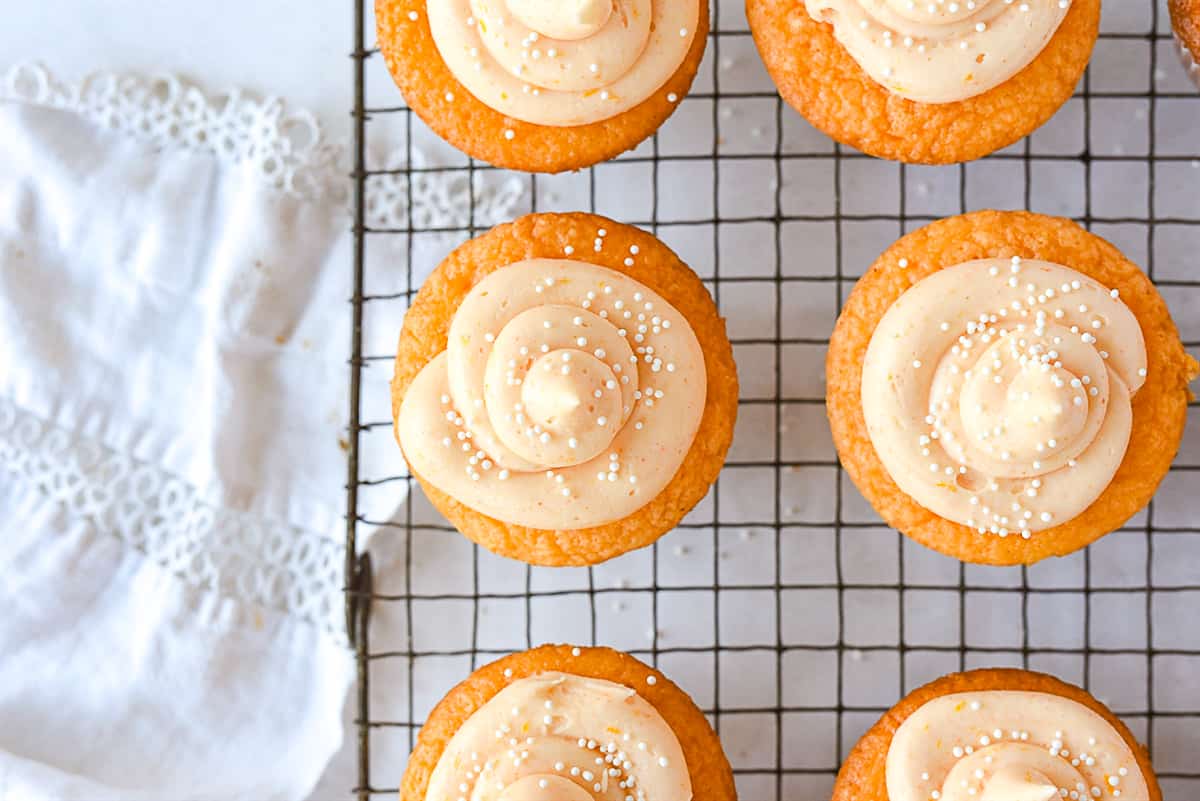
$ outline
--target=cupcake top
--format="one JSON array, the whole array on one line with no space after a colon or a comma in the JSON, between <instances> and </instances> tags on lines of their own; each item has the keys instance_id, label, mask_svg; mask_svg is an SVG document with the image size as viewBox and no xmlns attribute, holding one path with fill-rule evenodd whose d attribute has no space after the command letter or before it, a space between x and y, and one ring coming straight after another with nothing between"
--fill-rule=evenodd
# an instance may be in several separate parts
<instances>
[{"instance_id":1,"label":"cupcake top","mask_svg":"<svg viewBox=\"0 0 1200 801\"><path fill-rule=\"evenodd\" d=\"M469 798L481 801L618 801L632 797L640 801L690 801L693 792L681 745L670 726L653 706L632 689L614 682L559 672L547 672L514 681L474 712L448 742L429 780L425 801L453 801Z\"/></svg>"},{"instance_id":2,"label":"cupcake top","mask_svg":"<svg viewBox=\"0 0 1200 801\"><path fill-rule=\"evenodd\" d=\"M439 53L455 78L485 105L514 119L546 126L578 126L605 120L635 107L661 88L683 63L696 34L701 0L438 0L427 5L430 28Z\"/></svg>"},{"instance_id":3,"label":"cupcake top","mask_svg":"<svg viewBox=\"0 0 1200 801\"><path fill-rule=\"evenodd\" d=\"M888 309L870 338L862 370L862 410L873 447L895 483L926 510L984 533L1028 537L1078 516L1107 488L1124 457L1132 425L1131 398L1145 382L1147 358L1142 328L1116 292L1061 264L1016 258L972 260L934 273L913 285Z\"/></svg>"},{"instance_id":4,"label":"cupcake top","mask_svg":"<svg viewBox=\"0 0 1200 801\"><path fill-rule=\"evenodd\" d=\"M697 433L705 405L707 385L703 352L687 320L658 294L620 272L579 260L538 258L513 263L492 272L472 288L455 313L449 329L447 349L423 368L407 391L397 421L398 438L413 470L439 489L473 509L501 521L547 530L574 530L622 519L651 501L676 474Z\"/></svg>"},{"instance_id":5,"label":"cupcake top","mask_svg":"<svg viewBox=\"0 0 1200 801\"><path fill-rule=\"evenodd\" d=\"M1067 15L1071 0L805 0L808 13L816 20L832 23L836 38L869 76L896 95L919 102L935 104L957 102L983 93L1011 79L1041 53Z\"/></svg>"},{"instance_id":6,"label":"cupcake top","mask_svg":"<svg viewBox=\"0 0 1200 801\"><path fill-rule=\"evenodd\" d=\"M999 690L945 694L924 703L899 726L890 743L886 763L886 787L890 801L1054 801L1059 798L1146 801L1150 796L1147 782L1128 743L1106 719L1088 707L1062 695L1042 692Z\"/></svg>"}]
</instances>

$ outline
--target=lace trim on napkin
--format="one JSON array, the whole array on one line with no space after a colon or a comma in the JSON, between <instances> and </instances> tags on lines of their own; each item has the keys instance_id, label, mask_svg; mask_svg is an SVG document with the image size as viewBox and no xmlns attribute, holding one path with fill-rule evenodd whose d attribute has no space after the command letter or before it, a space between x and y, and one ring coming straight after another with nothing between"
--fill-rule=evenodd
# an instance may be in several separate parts
<instances>
[{"instance_id":1,"label":"lace trim on napkin","mask_svg":"<svg viewBox=\"0 0 1200 801\"><path fill-rule=\"evenodd\" d=\"M342 545L302 529L207 504L191 486L157 466L133 458L50 423L0 397L0 470L32 485L103 532L112 533L194 587L284 612L340 633L344 627L341 619Z\"/></svg>"},{"instance_id":2,"label":"lace trim on napkin","mask_svg":"<svg viewBox=\"0 0 1200 801\"><path fill-rule=\"evenodd\" d=\"M376 229L403 230L408 223L410 211L409 186L411 181L411 220L414 230L464 229L470 226L485 229L509 221L518 214L526 191L525 182L514 176L500 178L490 171L474 170L424 171L433 165L423 150L413 147L411 157L413 172L404 173L410 162L403 149L397 149L382 160L382 169L390 172L368 176L365 215L367 225Z\"/></svg>"},{"instance_id":3,"label":"lace trim on napkin","mask_svg":"<svg viewBox=\"0 0 1200 801\"><path fill-rule=\"evenodd\" d=\"M73 111L103 127L126 134L157 148L180 147L210 154L225 162L252 166L265 184L302 199L348 199L348 170L345 145L330 142L318 119L310 112L289 107L280 98L259 99L237 88L221 96L210 95L196 84L175 75L140 76L97 72L74 84L60 80L41 65L24 63L12 66L0 78L0 99L16 100L48 107ZM405 148L397 148L375 160L385 172L370 177L366 213L367 225L376 228L405 229L410 218L415 229L444 229L492 226L510 220L521 206L526 184L515 176L499 177L478 169L468 179L466 170L423 171L435 164L419 147L411 147L411 166L419 171L405 174L410 159Z\"/></svg>"},{"instance_id":4,"label":"lace trim on napkin","mask_svg":"<svg viewBox=\"0 0 1200 801\"><path fill-rule=\"evenodd\" d=\"M289 108L278 98L259 99L234 88L222 97L211 97L196 85L174 75L142 76L96 73L73 85L59 80L38 64L18 64L9 69L0 82L0 99L9 99L76 112L100 125L159 147L180 146L213 154L225 162L252 165L265 184L302 198L318 198L345 193L345 173L337 167L343 149L327 142L317 118L307 111Z\"/></svg>"}]
</instances>

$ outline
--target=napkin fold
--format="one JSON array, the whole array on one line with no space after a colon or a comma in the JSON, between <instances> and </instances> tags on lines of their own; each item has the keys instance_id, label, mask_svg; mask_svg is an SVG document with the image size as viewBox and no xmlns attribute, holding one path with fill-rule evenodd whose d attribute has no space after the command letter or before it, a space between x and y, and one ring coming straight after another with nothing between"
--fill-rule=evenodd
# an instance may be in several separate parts
<instances>
[{"instance_id":1,"label":"napkin fold","mask_svg":"<svg viewBox=\"0 0 1200 801\"><path fill-rule=\"evenodd\" d=\"M24 69L0 83L0 184L0 799L302 799L342 741L342 707L354 668L341 622L346 398L349 325L349 228L341 169L314 119L237 93L215 100L179 81L102 78L72 90L55 85L43 71ZM395 472L395 455L367 448L363 469ZM403 499L400 488L364 512L384 520ZM366 392L386 394L385 374L365 376Z\"/></svg>"}]
</instances>

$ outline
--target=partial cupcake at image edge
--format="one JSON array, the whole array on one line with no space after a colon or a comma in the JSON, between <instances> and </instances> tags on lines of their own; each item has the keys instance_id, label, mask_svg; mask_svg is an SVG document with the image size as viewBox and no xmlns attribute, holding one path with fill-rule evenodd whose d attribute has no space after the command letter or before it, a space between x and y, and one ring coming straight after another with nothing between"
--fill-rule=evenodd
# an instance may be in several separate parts
<instances>
[{"instance_id":1,"label":"partial cupcake at image edge","mask_svg":"<svg viewBox=\"0 0 1200 801\"><path fill-rule=\"evenodd\" d=\"M674 111L691 86L704 51L708 29L707 0L502 0L493 4L459 0L376 0L377 40L391 74L408 104L436 134L471 156L503 168L549 173L580 169L617 156L653 134Z\"/></svg>"},{"instance_id":2,"label":"partial cupcake at image edge","mask_svg":"<svg viewBox=\"0 0 1200 801\"><path fill-rule=\"evenodd\" d=\"M689 696L661 673L624 653L606 648L548 645L505 657L479 669L448 693L426 719L402 781L400 801L454 801L461 798L512 801L551 798L563 801L588 801L615 798L736 801L733 774L714 731Z\"/></svg>"},{"instance_id":3,"label":"partial cupcake at image edge","mask_svg":"<svg viewBox=\"0 0 1200 801\"><path fill-rule=\"evenodd\" d=\"M1148 755L1123 722L1086 691L1048 675L1020 669L982 669L945 676L908 694L863 735L839 771L832 801L999 801L1004 800L1161 801L1162 795Z\"/></svg>"},{"instance_id":4,"label":"partial cupcake at image edge","mask_svg":"<svg viewBox=\"0 0 1200 801\"><path fill-rule=\"evenodd\" d=\"M1167 0L1173 30L1182 64L1193 82L1200 88L1200 0Z\"/></svg>"},{"instance_id":5,"label":"partial cupcake at image edge","mask_svg":"<svg viewBox=\"0 0 1200 801\"><path fill-rule=\"evenodd\" d=\"M391 390L396 436L407 463L433 505L468 538L501 555L539 565L591 565L651 543L674 527L706 494L719 473L733 436L739 383L725 324L701 279L654 235L593 214L532 214L498 227L456 248L426 280L403 320Z\"/></svg>"},{"instance_id":6,"label":"partial cupcake at image edge","mask_svg":"<svg viewBox=\"0 0 1200 801\"><path fill-rule=\"evenodd\" d=\"M905 236L885 251L854 287L835 326L827 358L827 410L841 462L858 488L887 523L921 544L963 561L999 565L1026 564L1072 552L1121 527L1149 502L1179 448L1198 365L1185 351L1166 305L1148 277L1109 243L1071 221L1024 212L981 211L937 221Z\"/></svg>"},{"instance_id":7,"label":"partial cupcake at image edge","mask_svg":"<svg viewBox=\"0 0 1200 801\"><path fill-rule=\"evenodd\" d=\"M747 15L756 46L783 99L816 127L832 138L874 156L911 163L945 164L974 160L1012 144L1041 126L1070 98L1087 65L1099 30L1100 0L936 0L882 0L746 0Z\"/></svg>"}]
</instances>

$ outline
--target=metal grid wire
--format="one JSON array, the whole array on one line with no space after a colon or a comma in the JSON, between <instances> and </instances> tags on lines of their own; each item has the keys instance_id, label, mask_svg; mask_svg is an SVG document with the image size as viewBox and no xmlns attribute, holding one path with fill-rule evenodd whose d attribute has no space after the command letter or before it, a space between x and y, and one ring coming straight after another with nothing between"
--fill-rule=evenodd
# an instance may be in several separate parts
<instances>
[{"instance_id":1,"label":"metal grid wire","mask_svg":"<svg viewBox=\"0 0 1200 801\"><path fill-rule=\"evenodd\" d=\"M1038 134L972 165L913 167L877 161L818 136L762 82L735 81L727 68L733 57L757 60L738 0L713 0L708 50L694 89L661 132L632 153L569 178L584 183L585 209L595 211L615 181L623 186L609 215L662 235L700 272L729 322L743 383L738 433L725 471L707 500L661 543L597 568L556 572L504 562L455 536L406 477L359 475L361 438L388 430L388 422L364 417L363 372L390 371L391 353L364 353L364 319L377 311L396 329L414 292L414 247L425 234L468 239L491 225L476 218L476 177L500 171L469 159L452 166L419 166L412 155L416 118L405 106L368 103L370 75L384 72L363 0L356 0L354 66L356 148L353 337L347 528L347 620L356 652L359 799L396 794L403 762L433 701L470 670L503 654L553 639L615 645L656 664L691 692L724 739L743 800L826 799L838 766L861 732L904 693L942 673L986 665L1015 665L1054 672L1104 698L1152 750L1167 799L1200 799L1200 626L1200 502L1193 499L1200 462L1198 406L1189 408L1190 434L1156 501L1120 531L1075 556L1027 568L979 568L934 555L880 524L839 468L823 420L822 353L842 299L877 251L903 233L940 217L982 207L1028 208L1068 215L1117 243L1156 280L1193 351L1200 340L1200 99L1177 64L1163 1L1109 0L1094 60L1075 97L1046 128L1067 145L1039 145ZM421 226L413 213L413 181L437 173L465 177L471 200L463 225ZM404 292L371 294L366 251L387 238L401 244L407 280ZM402 178L410 211L400 227L372 226L367 211L375 176ZM370 521L358 511L362 491L407 481L410 499L398 521ZM356 541L367 524L404 551L385 588ZM400 169L369 169L368 140L382 119L409 151ZM532 212L551 208L555 177L522 175ZM370 617L387 616L404 634L373 650L367 631ZM707 146L690 152L667 143L671 130L706 128ZM815 182L827 205L794 198L788 187ZM752 129L725 108L756 109L766 123ZM768 243L751 266L737 254L751 238ZM431 628L462 636L448 645L428 634ZM402 712L377 712L382 697ZM1065 200L1046 203L1055 188Z\"/></svg>"}]
</instances>

